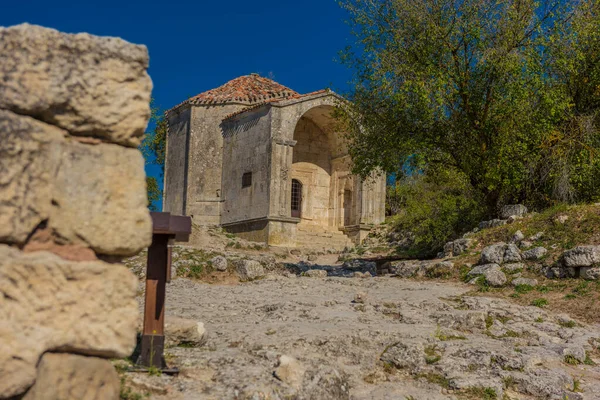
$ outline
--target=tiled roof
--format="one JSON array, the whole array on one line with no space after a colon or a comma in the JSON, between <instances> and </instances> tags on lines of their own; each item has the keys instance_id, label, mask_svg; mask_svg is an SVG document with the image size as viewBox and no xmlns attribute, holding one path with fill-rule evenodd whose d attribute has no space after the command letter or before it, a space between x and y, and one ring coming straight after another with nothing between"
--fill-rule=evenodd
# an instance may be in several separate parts
<instances>
[{"instance_id":1,"label":"tiled roof","mask_svg":"<svg viewBox=\"0 0 600 400\"><path fill-rule=\"evenodd\" d=\"M297 94L293 96L286 98L281 98L273 99L261 102L242 109L226 116L224 119L225 120L246 112L260 107L268 103L273 103L282 101L287 100L301 99L302 98L320 94L327 93L330 91L327 89L321 90L305 94Z\"/></svg>"},{"instance_id":2,"label":"tiled roof","mask_svg":"<svg viewBox=\"0 0 600 400\"><path fill-rule=\"evenodd\" d=\"M262 77L257 74L249 74L232 80L219 87L194 96L167 111L167 113L180 107L186 104L199 105L205 105L235 103L253 105L275 100L281 100L300 95L296 92L270 79Z\"/></svg>"}]
</instances>

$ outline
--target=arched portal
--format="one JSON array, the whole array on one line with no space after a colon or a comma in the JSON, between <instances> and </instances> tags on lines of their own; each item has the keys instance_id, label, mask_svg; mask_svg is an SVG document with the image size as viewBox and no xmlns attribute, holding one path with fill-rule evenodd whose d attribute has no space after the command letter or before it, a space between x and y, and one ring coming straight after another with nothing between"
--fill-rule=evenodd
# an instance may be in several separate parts
<instances>
[{"instance_id":1,"label":"arched portal","mask_svg":"<svg viewBox=\"0 0 600 400\"><path fill-rule=\"evenodd\" d=\"M345 200L343 191L339 194L340 184L340 169L347 169L347 165L339 161L346 154L340 136L335 130L335 122L332 116L333 107L329 105L322 105L310 109L301 116L294 129L293 139L296 143L293 149L291 172L291 179L301 182L303 195L300 202L300 210L294 210L294 184L292 180L292 217L301 218L300 225L315 225L336 229L345 225L353 218L340 218L337 216L347 214L339 208L347 206L350 214L352 207L352 193ZM349 171L345 170L344 175Z\"/></svg>"}]
</instances>

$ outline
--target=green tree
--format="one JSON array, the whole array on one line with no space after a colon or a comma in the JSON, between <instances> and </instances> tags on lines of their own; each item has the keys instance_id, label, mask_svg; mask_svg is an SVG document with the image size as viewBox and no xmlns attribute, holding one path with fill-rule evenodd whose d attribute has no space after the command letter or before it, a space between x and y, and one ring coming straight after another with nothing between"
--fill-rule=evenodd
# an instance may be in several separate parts
<instances>
[{"instance_id":1,"label":"green tree","mask_svg":"<svg viewBox=\"0 0 600 400\"><path fill-rule=\"evenodd\" d=\"M166 147L167 121L160 107L156 106L155 100L151 99L150 109L151 108L150 125L152 128L145 136L140 148L143 154L147 164L153 164L160 166L160 179L164 176L165 155ZM147 176L147 187L148 205L151 210L157 210L156 206L154 202L159 201L162 197L162 191L159 183L156 177Z\"/></svg>"},{"instance_id":2,"label":"green tree","mask_svg":"<svg viewBox=\"0 0 600 400\"><path fill-rule=\"evenodd\" d=\"M575 87L583 82L587 92L594 92L594 87L578 75L583 65L597 66L596 53L588 49L596 40L597 28L590 4L598 2L546 0L341 0L340 5L347 10L356 43L342 52L342 59L355 73L349 100L338 108L338 116L348 127L349 149L354 161L354 171L365 177L375 169L396 173L408 164L428 165L430 171L452 170L462 175L481 196L487 214L493 214L498 206L506 202L527 201L546 202L561 197L559 191L551 189L561 180L558 165L547 165L547 155L564 151L569 154L562 159L569 166L568 185L580 197L586 195L573 184L583 178L588 191L594 174L593 169L586 173L575 172L574 158L584 160L581 149L587 148L587 162L598 147L591 138L578 148L566 139L562 141L562 151L556 139L558 132L572 134ZM579 62L567 63L569 45L576 41L588 41L578 46ZM591 39L576 39L583 31L588 32Z\"/></svg>"}]
</instances>

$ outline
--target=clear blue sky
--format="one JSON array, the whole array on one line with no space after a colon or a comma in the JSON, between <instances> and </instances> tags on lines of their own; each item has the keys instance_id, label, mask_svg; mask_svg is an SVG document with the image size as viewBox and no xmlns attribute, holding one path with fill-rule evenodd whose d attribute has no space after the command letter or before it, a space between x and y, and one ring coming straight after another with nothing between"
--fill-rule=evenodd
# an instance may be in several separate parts
<instances>
[{"instance_id":1,"label":"clear blue sky","mask_svg":"<svg viewBox=\"0 0 600 400\"><path fill-rule=\"evenodd\" d=\"M176 1L104 1L60 0L54 1L22 0L3 2L0 14L0 26L8 26L24 22L46 26L67 32L86 32L103 36L119 36L130 42L147 45L150 56L150 74L154 84L153 95L160 107L167 109L189 97L220 85L238 76L256 72L264 76L272 73L276 81L304 94L327 87L344 92L351 73L336 61L338 51L344 48L351 39L349 28L344 24L345 13L334 0L199 0L186 2ZM148 172L156 175L156 168L149 167Z\"/></svg>"}]
</instances>

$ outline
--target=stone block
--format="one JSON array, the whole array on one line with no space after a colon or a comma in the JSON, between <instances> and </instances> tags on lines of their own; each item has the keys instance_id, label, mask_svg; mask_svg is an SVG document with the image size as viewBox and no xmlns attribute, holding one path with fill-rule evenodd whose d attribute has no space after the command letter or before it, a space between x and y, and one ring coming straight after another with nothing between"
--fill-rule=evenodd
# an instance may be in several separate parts
<instances>
[{"instance_id":1,"label":"stone block","mask_svg":"<svg viewBox=\"0 0 600 400\"><path fill-rule=\"evenodd\" d=\"M499 217L502 219L507 219L510 217L516 216L517 217L521 217L525 215L528 211L526 206L519 204L515 204L517 205L506 205L502 207Z\"/></svg>"},{"instance_id":2,"label":"stone block","mask_svg":"<svg viewBox=\"0 0 600 400\"><path fill-rule=\"evenodd\" d=\"M135 346L136 323L138 316L138 305L136 300L137 278L125 266L97 261L91 262L70 262L48 252L25 253L5 245L0 246L0 336L0 394L7 398L22 393L33 384L36 374L36 366L41 355L48 351L71 352L103 357L124 357L129 355Z\"/></svg>"},{"instance_id":3,"label":"stone block","mask_svg":"<svg viewBox=\"0 0 600 400\"><path fill-rule=\"evenodd\" d=\"M67 132L29 117L20 115L4 110L0 110L0 225L0 241L22 245L41 223L49 228L62 244L81 244L89 247L99 254L129 256L137 253L151 243L151 221L147 206L145 174L143 158L139 151L111 144L85 144L67 137Z\"/></svg>"},{"instance_id":4,"label":"stone block","mask_svg":"<svg viewBox=\"0 0 600 400\"><path fill-rule=\"evenodd\" d=\"M112 364L108 361L99 358L59 353L46 353L41 359L37 369L38 373L35 383L22 399L25 400L118 400L120 392L120 379Z\"/></svg>"},{"instance_id":5,"label":"stone block","mask_svg":"<svg viewBox=\"0 0 600 400\"><path fill-rule=\"evenodd\" d=\"M504 260L504 256L506 248L506 244L502 242L485 247L482 251L481 254L480 264L502 264Z\"/></svg>"},{"instance_id":6,"label":"stone block","mask_svg":"<svg viewBox=\"0 0 600 400\"><path fill-rule=\"evenodd\" d=\"M565 266L570 267L590 267L600 263L600 246L579 246L567 251L563 253L563 262Z\"/></svg>"},{"instance_id":7,"label":"stone block","mask_svg":"<svg viewBox=\"0 0 600 400\"><path fill-rule=\"evenodd\" d=\"M251 260L240 260L236 262L236 270L241 281L250 281L261 278L265 276L264 270L262 266L259 262Z\"/></svg>"},{"instance_id":8,"label":"stone block","mask_svg":"<svg viewBox=\"0 0 600 400\"><path fill-rule=\"evenodd\" d=\"M203 345L207 339L207 332L203 323L193 320L170 316L165 316L165 345L171 347L183 344L197 346Z\"/></svg>"},{"instance_id":9,"label":"stone block","mask_svg":"<svg viewBox=\"0 0 600 400\"><path fill-rule=\"evenodd\" d=\"M131 44L119 38L93 36L85 33L77 34L62 33L52 29L26 24L5 28L0 27L0 108L27 115L64 129L73 135L92 137L132 147L137 147L142 140L150 113L149 106L152 84L147 72L149 60L146 46Z\"/></svg>"}]
</instances>

